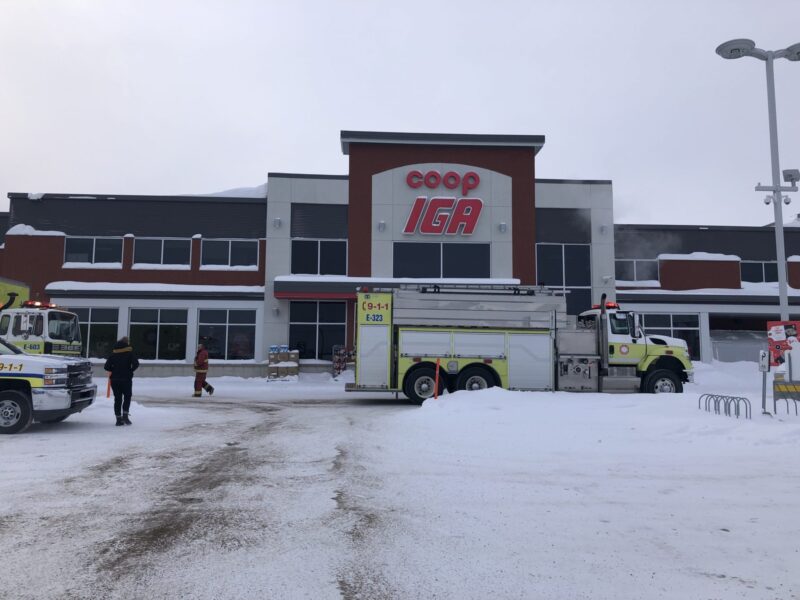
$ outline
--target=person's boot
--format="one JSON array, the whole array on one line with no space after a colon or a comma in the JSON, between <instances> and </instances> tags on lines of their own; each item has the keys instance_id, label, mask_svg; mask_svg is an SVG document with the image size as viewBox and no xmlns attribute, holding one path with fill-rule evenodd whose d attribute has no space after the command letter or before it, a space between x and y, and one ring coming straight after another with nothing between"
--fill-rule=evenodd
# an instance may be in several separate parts
<instances>
[{"instance_id":1,"label":"person's boot","mask_svg":"<svg viewBox=\"0 0 800 600\"><path fill-rule=\"evenodd\" d=\"M210 395L213 395L214 391L214 387L209 384L205 383L203 387L204 387L205 391Z\"/></svg>"},{"instance_id":2,"label":"person's boot","mask_svg":"<svg viewBox=\"0 0 800 600\"><path fill-rule=\"evenodd\" d=\"M125 423L122 416L117 416L116 419L116 426L123 426Z\"/></svg>"},{"instance_id":3,"label":"person's boot","mask_svg":"<svg viewBox=\"0 0 800 600\"><path fill-rule=\"evenodd\" d=\"M124 424L127 425L132 425L132 422L130 421L128 413L124 413L122 419Z\"/></svg>"},{"instance_id":4,"label":"person's boot","mask_svg":"<svg viewBox=\"0 0 800 600\"><path fill-rule=\"evenodd\" d=\"M201 397L201 393L200 391L196 391L193 393L193 397Z\"/></svg>"}]
</instances>

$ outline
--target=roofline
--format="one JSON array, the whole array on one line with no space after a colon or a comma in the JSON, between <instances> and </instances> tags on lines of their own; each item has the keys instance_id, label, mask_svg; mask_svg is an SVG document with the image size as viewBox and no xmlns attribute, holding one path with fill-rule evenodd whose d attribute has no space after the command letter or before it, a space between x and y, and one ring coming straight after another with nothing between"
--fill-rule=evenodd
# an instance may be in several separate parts
<instances>
[{"instance_id":1,"label":"roofline","mask_svg":"<svg viewBox=\"0 0 800 600\"><path fill-rule=\"evenodd\" d=\"M572 184L595 185L612 185L612 180L593 180L571 179L542 179L536 178L534 183L559 184Z\"/></svg>"},{"instance_id":2,"label":"roofline","mask_svg":"<svg viewBox=\"0 0 800 600\"><path fill-rule=\"evenodd\" d=\"M268 178L278 178L301 179L309 179L324 180L328 179L333 180L348 180L350 175L340 175L318 174L291 173L277 172L268 172Z\"/></svg>"},{"instance_id":3,"label":"roofline","mask_svg":"<svg viewBox=\"0 0 800 600\"><path fill-rule=\"evenodd\" d=\"M414 145L469 146L518 147L532 148L535 155L545 143L545 136L541 135L466 134L438 133L385 132L342 130L340 135L342 152L348 156L351 143L369 144Z\"/></svg>"},{"instance_id":4,"label":"roofline","mask_svg":"<svg viewBox=\"0 0 800 600\"><path fill-rule=\"evenodd\" d=\"M743 226L721 225L676 225L654 224L642 224L614 223L615 230L662 230L679 231L698 230L721 231L759 231L770 232L771 226ZM787 227L783 231L791 231L796 228ZM800 227L796 230L800 233Z\"/></svg>"},{"instance_id":5,"label":"roofline","mask_svg":"<svg viewBox=\"0 0 800 600\"><path fill-rule=\"evenodd\" d=\"M102 194L74 194L48 193L42 194L40 198L31 199L28 193L20 192L8 192L7 197L11 200L29 200L33 202L41 200L81 200L116 201L163 202L167 201L180 202L217 202L240 203L265 204L267 197L246 197L198 195L134 195Z\"/></svg>"}]
</instances>

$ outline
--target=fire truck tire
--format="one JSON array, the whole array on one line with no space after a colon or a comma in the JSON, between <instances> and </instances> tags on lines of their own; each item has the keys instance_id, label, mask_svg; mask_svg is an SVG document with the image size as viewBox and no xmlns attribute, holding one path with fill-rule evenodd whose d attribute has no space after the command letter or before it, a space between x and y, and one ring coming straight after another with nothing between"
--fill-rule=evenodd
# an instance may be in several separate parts
<instances>
[{"instance_id":1,"label":"fire truck tire","mask_svg":"<svg viewBox=\"0 0 800 600\"><path fill-rule=\"evenodd\" d=\"M665 369L658 369L649 374L644 381L644 391L647 393L683 393L683 388L682 383L679 376L673 371Z\"/></svg>"},{"instance_id":2,"label":"fire truck tire","mask_svg":"<svg viewBox=\"0 0 800 600\"><path fill-rule=\"evenodd\" d=\"M420 405L427 399L433 397L434 393L436 372L435 368L427 367L421 367L414 370L406 376L403 388L405 394L412 403ZM443 394L445 384L444 377L439 377L439 395Z\"/></svg>"},{"instance_id":3,"label":"fire truck tire","mask_svg":"<svg viewBox=\"0 0 800 600\"><path fill-rule=\"evenodd\" d=\"M486 369L479 367L467 367L460 372L457 378L456 386L458 390L463 390L472 391L489 388L495 386L495 380L493 375Z\"/></svg>"},{"instance_id":4,"label":"fire truck tire","mask_svg":"<svg viewBox=\"0 0 800 600\"><path fill-rule=\"evenodd\" d=\"M0 434L10 434L19 433L28 428L32 421L32 408L30 398L22 392L14 390L8 390L0 392Z\"/></svg>"},{"instance_id":5,"label":"fire truck tire","mask_svg":"<svg viewBox=\"0 0 800 600\"><path fill-rule=\"evenodd\" d=\"M42 420L38 422L42 423L51 424L59 423L63 421L68 418L69 415L65 415L63 416L57 417L50 419Z\"/></svg>"}]
</instances>

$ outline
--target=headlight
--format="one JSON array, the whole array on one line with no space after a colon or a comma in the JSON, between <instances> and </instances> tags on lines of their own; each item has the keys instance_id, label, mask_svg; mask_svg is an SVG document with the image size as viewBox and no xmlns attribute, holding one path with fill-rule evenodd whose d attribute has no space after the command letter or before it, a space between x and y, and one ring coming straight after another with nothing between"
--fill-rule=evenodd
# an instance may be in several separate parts
<instances>
[{"instance_id":1,"label":"headlight","mask_svg":"<svg viewBox=\"0 0 800 600\"><path fill-rule=\"evenodd\" d=\"M45 367L44 372L45 375L67 375L67 367Z\"/></svg>"},{"instance_id":2,"label":"headlight","mask_svg":"<svg viewBox=\"0 0 800 600\"><path fill-rule=\"evenodd\" d=\"M67 377L44 377L44 386L66 386L67 382Z\"/></svg>"}]
</instances>

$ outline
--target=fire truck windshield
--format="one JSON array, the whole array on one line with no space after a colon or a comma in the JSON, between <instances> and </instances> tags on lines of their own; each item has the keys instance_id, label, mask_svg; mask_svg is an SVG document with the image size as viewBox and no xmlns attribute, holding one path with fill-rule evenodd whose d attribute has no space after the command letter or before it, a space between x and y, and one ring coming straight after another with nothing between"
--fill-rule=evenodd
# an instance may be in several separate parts
<instances>
[{"instance_id":1,"label":"fire truck windshield","mask_svg":"<svg viewBox=\"0 0 800 600\"><path fill-rule=\"evenodd\" d=\"M58 311L48 311L48 334L51 339L71 342L80 340L80 332L77 315L70 313Z\"/></svg>"}]
</instances>

